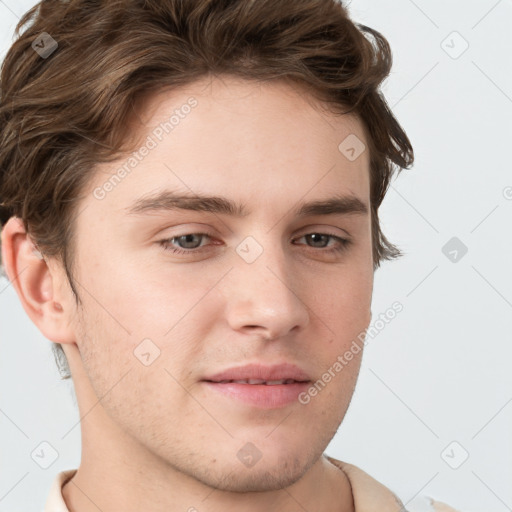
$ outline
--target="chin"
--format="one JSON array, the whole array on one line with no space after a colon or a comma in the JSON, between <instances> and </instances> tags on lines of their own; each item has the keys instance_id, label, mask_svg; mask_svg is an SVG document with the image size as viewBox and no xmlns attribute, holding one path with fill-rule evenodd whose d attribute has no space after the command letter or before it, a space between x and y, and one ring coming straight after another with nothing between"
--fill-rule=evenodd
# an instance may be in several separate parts
<instances>
[{"instance_id":1,"label":"chin","mask_svg":"<svg viewBox=\"0 0 512 512\"><path fill-rule=\"evenodd\" d=\"M295 459L283 460L276 464L269 462L264 462L262 458L252 467L244 467L237 459L236 464L227 464L223 472L218 468L215 472L211 472L202 477L196 474L194 478L213 488L223 491L239 493L256 492L263 492L283 489L295 483L305 474L309 467L304 461Z\"/></svg>"}]
</instances>

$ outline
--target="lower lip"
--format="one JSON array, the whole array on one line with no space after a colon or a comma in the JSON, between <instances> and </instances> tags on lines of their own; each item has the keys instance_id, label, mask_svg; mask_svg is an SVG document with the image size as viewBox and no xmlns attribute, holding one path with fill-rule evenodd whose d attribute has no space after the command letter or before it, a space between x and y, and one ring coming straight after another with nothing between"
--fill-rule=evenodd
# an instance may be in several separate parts
<instances>
[{"instance_id":1,"label":"lower lip","mask_svg":"<svg viewBox=\"0 0 512 512\"><path fill-rule=\"evenodd\" d=\"M221 383L206 381L202 381L209 389L223 394L229 397L254 406L269 409L282 407L297 401L300 393L304 391L310 386L310 382L300 382L288 384L278 384L274 385L256 384L226 383Z\"/></svg>"}]
</instances>

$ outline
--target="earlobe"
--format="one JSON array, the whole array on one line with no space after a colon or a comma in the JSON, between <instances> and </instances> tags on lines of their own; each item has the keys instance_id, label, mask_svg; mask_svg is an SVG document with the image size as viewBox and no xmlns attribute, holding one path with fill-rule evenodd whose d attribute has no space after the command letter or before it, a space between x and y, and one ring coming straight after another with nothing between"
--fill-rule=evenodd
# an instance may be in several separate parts
<instances>
[{"instance_id":1,"label":"earlobe","mask_svg":"<svg viewBox=\"0 0 512 512\"><path fill-rule=\"evenodd\" d=\"M16 217L11 217L2 230L2 258L8 278L18 295L24 309L32 321L46 338L57 343L74 343L74 333L70 324L71 313L69 309L73 303L64 296L61 290L62 273L50 268L41 254L35 247L30 237L25 230L22 220Z\"/></svg>"}]
</instances>

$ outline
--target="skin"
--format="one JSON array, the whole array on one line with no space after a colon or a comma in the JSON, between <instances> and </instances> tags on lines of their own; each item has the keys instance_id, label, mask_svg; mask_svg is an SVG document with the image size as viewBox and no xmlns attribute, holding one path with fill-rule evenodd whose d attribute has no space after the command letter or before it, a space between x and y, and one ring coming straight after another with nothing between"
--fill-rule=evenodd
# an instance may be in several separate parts
<instances>
[{"instance_id":1,"label":"skin","mask_svg":"<svg viewBox=\"0 0 512 512\"><path fill-rule=\"evenodd\" d=\"M82 457L78 472L62 491L70 511L120 510L225 512L244 510L249 512L306 510L347 512L355 509L349 483L343 471L333 466L322 454L344 418L356 385L363 350L305 406L297 401L277 409L259 409L209 391L200 380L214 372L249 363L295 363L317 380L370 324L373 277L370 214L338 214L299 218L292 214L298 203L330 198L335 193L352 194L369 206L369 151L350 162L337 147L351 133L367 143L362 125L356 117L331 115L298 87L282 82L256 84L228 77L199 81L187 87L151 97L142 106L137 126L143 138L193 95L199 103L102 201L92 195L125 160L100 166L81 199L76 225L74 273L82 306L77 307L61 264L54 259L38 259L19 219L12 218L3 230L3 256L8 274L28 314L46 338L63 345L72 373L81 417ZM126 208L142 196L162 189L222 196L244 204L250 213L245 217L180 210L128 216ZM160 349L160 356L147 367L134 356L134 349L147 337ZM251 265L235 252L238 245L251 235L264 251ZM251 468L241 463L236 453L249 441L261 451L261 459ZM175 255L158 241L207 230L213 237L174 240L173 247L192 252ZM333 238L311 240L311 233L325 233L352 239L352 244L338 254L326 252L338 244Z\"/></svg>"}]
</instances>

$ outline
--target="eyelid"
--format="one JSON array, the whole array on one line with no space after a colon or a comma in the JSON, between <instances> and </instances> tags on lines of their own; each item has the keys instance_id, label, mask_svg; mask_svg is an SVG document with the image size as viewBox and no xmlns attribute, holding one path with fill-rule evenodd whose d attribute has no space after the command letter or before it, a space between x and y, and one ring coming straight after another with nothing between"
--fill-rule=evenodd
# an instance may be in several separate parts
<instances>
[{"instance_id":1,"label":"eyelid","mask_svg":"<svg viewBox=\"0 0 512 512\"><path fill-rule=\"evenodd\" d=\"M300 229L298 232L306 234L314 233L329 234L329 235L343 238L346 237L351 237L350 233L344 229L339 227L332 226L328 226L317 224L311 224ZM338 230L344 233L337 233L333 231ZM304 236L303 234L298 236Z\"/></svg>"},{"instance_id":2,"label":"eyelid","mask_svg":"<svg viewBox=\"0 0 512 512\"><path fill-rule=\"evenodd\" d=\"M213 237L216 236L224 236L224 229L211 229L209 223L193 222L192 223L178 224L173 226L169 226L163 230L159 230L160 234L162 231L179 230L177 234L170 235L166 238L172 238L190 234L206 234ZM334 236L351 236L349 232L345 229L339 226L326 225L321 223L316 222L303 226L296 230L296 232L300 233L304 231L305 233L316 232L326 234L331 234ZM338 230L342 232L341 234L337 233L328 232L325 230ZM222 234L217 235L211 231ZM228 230L232 233L232 230Z\"/></svg>"}]
</instances>

